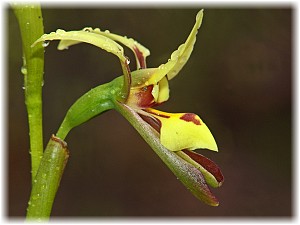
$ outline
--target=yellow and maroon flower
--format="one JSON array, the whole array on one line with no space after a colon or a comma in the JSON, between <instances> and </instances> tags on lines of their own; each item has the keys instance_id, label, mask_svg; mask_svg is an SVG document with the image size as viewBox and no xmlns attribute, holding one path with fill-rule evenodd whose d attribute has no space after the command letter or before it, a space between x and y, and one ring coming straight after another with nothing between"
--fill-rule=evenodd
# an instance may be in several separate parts
<instances>
[{"instance_id":1,"label":"yellow and maroon flower","mask_svg":"<svg viewBox=\"0 0 300 225\"><path fill-rule=\"evenodd\" d=\"M207 186L218 187L223 183L224 178L219 168L214 162L192 150L199 149L206 149L218 152L218 148L215 139L207 126L199 116L193 113L172 113L162 112L153 108L154 107L161 104L169 99L169 81L176 77L188 60L193 50L196 40L196 36L201 25L203 16L203 9L197 14L195 24L185 43L181 44L171 55L170 59L165 63L156 68L146 68L146 57L150 55L150 51L135 40L105 31L99 29L85 28L80 31L68 31L58 30L49 34L44 35L34 43L53 40L61 40L58 46L60 50L65 49L72 45L84 42L94 45L107 51L115 55L119 58L123 72L123 83L117 78L110 87L111 90L106 91L108 100L114 102L114 106L105 103L103 106L116 109L124 115L135 127L149 144L154 148L159 148L160 150L155 150L169 167L192 192L199 198L208 204L213 205L218 205L218 202L212 194ZM83 97L77 101L76 110L72 110L72 115L76 112L81 116L69 116L73 118L72 123L68 122L64 123L71 128L80 124L103 111L102 107L97 113L91 113L90 106L86 106L85 102L91 102L91 93L96 93L96 88L86 94L88 101ZM130 61L124 54L123 47L116 42L120 43L131 49L134 53L137 66L136 70L131 72L128 65ZM159 144L152 140L159 137ZM99 98L99 94L93 94L94 98ZM148 127L142 125L138 125L146 122ZM106 100L106 95L101 95L102 98ZM103 86L98 90L104 90ZM92 104L98 101L93 100ZM83 114L89 114L84 117ZM87 108L82 109L83 106Z\"/></svg>"}]
</instances>

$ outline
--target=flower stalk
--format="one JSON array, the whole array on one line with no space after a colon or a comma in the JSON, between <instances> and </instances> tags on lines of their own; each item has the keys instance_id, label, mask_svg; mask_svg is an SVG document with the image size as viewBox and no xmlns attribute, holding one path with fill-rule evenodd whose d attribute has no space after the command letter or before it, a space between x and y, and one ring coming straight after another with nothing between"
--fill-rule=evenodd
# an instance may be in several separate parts
<instances>
[{"instance_id":1,"label":"flower stalk","mask_svg":"<svg viewBox=\"0 0 300 225\"><path fill-rule=\"evenodd\" d=\"M43 153L43 141L42 118L42 90L43 82L44 60L44 50L42 46L37 46L31 47L32 43L44 33L42 13L39 4L30 4L14 3L12 6L19 24L22 39L23 57L23 66L21 70L24 76L24 82L25 102L27 110L29 127L31 161L32 167L31 173L32 177L32 182L37 172Z\"/></svg>"}]
</instances>

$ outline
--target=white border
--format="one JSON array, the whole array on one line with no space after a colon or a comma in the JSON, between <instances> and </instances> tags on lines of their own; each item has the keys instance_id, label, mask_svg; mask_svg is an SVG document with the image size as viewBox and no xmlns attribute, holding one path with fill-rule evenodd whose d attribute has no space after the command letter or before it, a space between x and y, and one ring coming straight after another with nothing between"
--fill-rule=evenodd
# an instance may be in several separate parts
<instances>
[{"instance_id":1,"label":"white border","mask_svg":"<svg viewBox=\"0 0 300 225\"><path fill-rule=\"evenodd\" d=\"M293 124L293 154L294 158L292 159L293 167L293 198L293 215L295 216L290 219L274 218L262 218L260 219L247 217L235 218L222 218L218 217L215 219L209 218L193 219L189 219L184 217L174 218L165 218L159 219L155 218L131 218L123 217L119 219L113 219L99 218L96 220L87 219L67 218L60 220L53 220L52 222L57 224L68 223L82 224L91 223L96 223L100 222L104 224L138 224L142 223L149 224L158 224L169 223L176 224L184 222L186 224L250 224L297 224L300 222L299 217L299 195L298 191L300 186L299 183L299 159L298 146L299 134L298 130L299 126L298 114L299 110L299 77L299 46L298 42L299 38L299 5L298 1L264 1L254 0L250 2L246 1L212 1L201 1L202 4L211 6L234 7L249 7L253 6L271 7L290 6L294 8L293 29L294 34L292 43L294 48L293 55L293 81L297 81L293 85L293 122L297 122ZM1 58L0 63L1 72L0 81L1 88L0 95L2 106L2 110L0 110L0 120L2 127L0 137L0 143L2 147L0 155L1 159L0 174L2 182L0 186L1 198L0 210L1 216L0 223L23 223L23 220L11 220L7 221L6 215L7 211L5 207L7 204L5 196L6 191L6 177L5 168L7 168L5 160L7 159L7 131L8 127L7 120L7 90L6 86L7 82L7 49L5 45L6 24L5 23L5 10L7 6L11 1L0 1L1 6L0 15L1 34L0 39ZM159 1L155 0L151 1L143 1L139 0L123 1L114 0L106 1L69 1L54 0L50 1L39 1L43 4L50 5L48 4L68 6L70 4L74 7L78 7L99 4L107 6L141 7L153 6L157 7L159 3L161 7L168 6L186 6L198 4L201 2L195 1ZM16 2L25 2L19 1Z\"/></svg>"}]
</instances>

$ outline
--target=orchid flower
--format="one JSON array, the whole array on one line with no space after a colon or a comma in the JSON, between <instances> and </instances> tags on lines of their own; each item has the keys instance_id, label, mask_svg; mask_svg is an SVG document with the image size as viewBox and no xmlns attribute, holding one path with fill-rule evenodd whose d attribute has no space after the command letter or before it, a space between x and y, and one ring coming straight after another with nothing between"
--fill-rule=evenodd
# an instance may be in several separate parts
<instances>
[{"instance_id":1,"label":"orchid flower","mask_svg":"<svg viewBox=\"0 0 300 225\"><path fill-rule=\"evenodd\" d=\"M69 131L73 128L109 109L116 109L129 121L173 172L196 197L208 204L214 206L219 205L218 201L207 186L218 187L223 183L224 178L219 168L214 162L193 150L198 149L206 149L214 151L219 151L216 142L208 127L198 115L191 113L172 113L162 112L153 108L169 99L169 87L168 82L177 76L190 57L196 40L196 36L201 25L203 16L203 9L197 14L195 24L185 43L181 45L171 55L170 60L156 68L146 68L146 57L150 55L150 51L135 40L105 31L88 27L78 31L68 31L60 30L44 35L34 43L43 42L46 46L50 40L60 40L58 50L66 49L73 45L83 42L94 45L115 55L119 58L123 74L111 82L92 89L75 102L68 112L56 136L64 139ZM131 72L128 65L130 61L124 54L123 48L120 44L124 45L132 50L135 56L137 69Z\"/></svg>"}]
</instances>

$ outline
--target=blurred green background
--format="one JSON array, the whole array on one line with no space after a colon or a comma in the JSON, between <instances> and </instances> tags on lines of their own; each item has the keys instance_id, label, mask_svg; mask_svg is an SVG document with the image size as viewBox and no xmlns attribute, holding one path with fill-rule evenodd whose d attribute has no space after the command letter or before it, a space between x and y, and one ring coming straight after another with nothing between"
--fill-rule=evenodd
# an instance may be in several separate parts
<instances>
[{"instance_id":1,"label":"blurred green background","mask_svg":"<svg viewBox=\"0 0 300 225\"><path fill-rule=\"evenodd\" d=\"M198 150L203 154L216 162L221 168L225 176L225 182L221 188L212 190L220 201L220 207L210 207L197 200L176 178L124 118L115 111L110 111L73 130L66 139L71 155L53 207L53 216L110 216L226 216L257 217L284 216L289 217L293 215L292 110L292 71L293 7L262 8L206 7L201 5L169 8L161 6L149 8L104 8L99 5L73 7L69 6L44 6L43 11L45 32L48 33L59 28L67 30L77 30L87 26L96 27L136 39L151 50L151 54L148 58L148 67L156 67L167 61L170 55L187 37L195 21L195 17L199 9L205 8L204 20L191 58L178 77L170 82L171 92L170 100L158 108L170 112L193 112L199 114L210 128L218 143L219 153ZM45 70L43 96L44 138L45 146L52 133L56 132L67 110L75 100L93 87L111 80L122 73L117 57L90 45L83 44L72 47L68 50L60 51L56 50L57 42L52 42L45 50ZM6 9L7 24L8 64L8 117L7 192L7 216L25 216L27 203L30 193L30 163L27 120L23 92L23 79L20 71L22 64L22 53L20 36L16 19L10 8ZM132 53L126 50L126 54L132 58L130 66L133 71L135 64Z\"/></svg>"}]
</instances>

